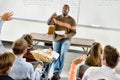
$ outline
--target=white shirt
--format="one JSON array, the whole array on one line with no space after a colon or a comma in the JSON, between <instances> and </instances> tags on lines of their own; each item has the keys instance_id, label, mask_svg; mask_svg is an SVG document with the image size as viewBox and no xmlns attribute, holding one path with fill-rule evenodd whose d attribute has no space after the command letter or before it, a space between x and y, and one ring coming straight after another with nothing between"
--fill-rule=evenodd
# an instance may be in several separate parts
<instances>
[{"instance_id":1,"label":"white shirt","mask_svg":"<svg viewBox=\"0 0 120 80\"><path fill-rule=\"evenodd\" d=\"M84 74L83 78L81 79L84 80L97 80L101 79L110 80L120 80L120 76L118 79L118 76L113 69L108 67L104 65L101 67L92 67L88 68Z\"/></svg>"}]
</instances>

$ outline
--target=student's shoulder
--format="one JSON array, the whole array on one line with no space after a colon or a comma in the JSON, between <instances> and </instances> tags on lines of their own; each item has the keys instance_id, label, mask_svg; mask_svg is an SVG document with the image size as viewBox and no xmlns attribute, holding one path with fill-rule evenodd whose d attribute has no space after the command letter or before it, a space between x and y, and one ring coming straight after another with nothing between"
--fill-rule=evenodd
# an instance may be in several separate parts
<instances>
[{"instance_id":1,"label":"student's shoulder","mask_svg":"<svg viewBox=\"0 0 120 80\"><path fill-rule=\"evenodd\" d=\"M25 65L29 67L33 67L33 65L29 62L25 62Z\"/></svg>"},{"instance_id":2,"label":"student's shoulder","mask_svg":"<svg viewBox=\"0 0 120 80\"><path fill-rule=\"evenodd\" d=\"M71 16L69 15L68 17L73 20L76 20Z\"/></svg>"},{"instance_id":3,"label":"student's shoulder","mask_svg":"<svg viewBox=\"0 0 120 80\"><path fill-rule=\"evenodd\" d=\"M85 71L88 73L92 73L90 72L94 73L98 72L100 69L100 67L92 67L94 66L90 67Z\"/></svg>"}]
</instances>

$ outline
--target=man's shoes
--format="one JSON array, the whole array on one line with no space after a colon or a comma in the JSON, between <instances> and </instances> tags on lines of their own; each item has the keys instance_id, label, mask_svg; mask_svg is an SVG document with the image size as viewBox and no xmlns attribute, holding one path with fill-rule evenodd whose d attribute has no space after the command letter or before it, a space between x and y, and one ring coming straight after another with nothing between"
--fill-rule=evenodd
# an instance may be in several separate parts
<instances>
[{"instance_id":1,"label":"man's shoes","mask_svg":"<svg viewBox=\"0 0 120 80\"><path fill-rule=\"evenodd\" d=\"M60 80L61 77L60 76L58 72L54 73L53 74L53 75L51 79L52 80Z\"/></svg>"}]
</instances>

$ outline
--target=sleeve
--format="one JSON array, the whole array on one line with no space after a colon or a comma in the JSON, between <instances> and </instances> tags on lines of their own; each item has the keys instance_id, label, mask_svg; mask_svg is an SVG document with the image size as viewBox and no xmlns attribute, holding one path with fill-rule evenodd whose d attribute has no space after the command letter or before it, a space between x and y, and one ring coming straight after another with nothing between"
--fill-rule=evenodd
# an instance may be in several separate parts
<instances>
[{"instance_id":1,"label":"sleeve","mask_svg":"<svg viewBox=\"0 0 120 80\"><path fill-rule=\"evenodd\" d=\"M35 71L35 80L40 80L42 73L42 69L40 69L36 68Z\"/></svg>"},{"instance_id":2,"label":"sleeve","mask_svg":"<svg viewBox=\"0 0 120 80\"><path fill-rule=\"evenodd\" d=\"M2 28L3 23L2 19L1 21L0 19L0 33Z\"/></svg>"},{"instance_id":3,"label":"sleeve","mask_svg":"<svg viewBox=\"0 0 120 80\"><path fill-rule=\"evenodd\" d=\"M42 69L40 69L36 68L35 71L33 66L31 66L30 73L30 80L40 80L40 78L42 74ZM31 63L31 65L32 65L32 64Z\"/></svg>"},{"instance_id":4,"label":"sleeve","mask_svg":"<svg viewBox=\"0 0 120 80\"><path fill-rule=\"evenodd\" d=\"M69 38L69 39L73 37L76 33L76 30L74 30L70 29L70 30L67 34L67 38ZM72 17L71 23L71 27L76 27L76 23L74 19Z\"/></svg>"},{"instance_id":5,"label":"sleeve","mask_svg":"<svg viewBox=\"0 0 120 80\"><path fill-rule=\"evenodd\" d=\"M77 80L75 79L76 77L76 66L78 66L74 63L72 63L71 66L69 74L69 80Z\"/></svg>"},{"instance_id":6,"label":"sleeve","mask_svg":"<svg viewBox=\"0 0 120 80\"><path fill-rule=\"evenodd\" d=\"M48 25L54 25L54 22L52 17L50 17L47 22Z\"/></svg>"},{"instance_id":7,"label":"sleeve","mask_svg":"<svg viewBox=\"0 0 120 80\"><path fill-rule=\"evenodd\" d=\"M67 34L67 38L71 39L76 33L76 30L70 30Z\"/></svg>"},{"instance_id":8,"label":"sleeve","mask_svg":"<svg viewBox=\"0 0 120 80\"><path fill-rule=\"evenodd\" d=\"M91 73L94 69L91 67L87 69L84 74L82 78L82 80L89 80L89 77Z\"/></svg>"},{"instance_id":9,"label":"sleeve","mask_svg":"<svg viewBox=\"0 0 120 80\"><path fill-rule=\"evenodd\" d=\"M30 78L31 80L35 80L34 73L34 69L31 63L30 74Z\"/></svg>"}]
</instances>

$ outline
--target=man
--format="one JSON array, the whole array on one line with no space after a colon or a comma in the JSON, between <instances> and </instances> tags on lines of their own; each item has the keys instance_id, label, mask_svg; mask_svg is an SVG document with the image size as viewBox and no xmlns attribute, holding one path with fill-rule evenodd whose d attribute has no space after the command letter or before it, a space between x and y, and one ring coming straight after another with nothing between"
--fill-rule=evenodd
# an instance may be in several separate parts
<instances>
[{"instance_id":1,"label":"man","mask_svg":"<svg viewBox=\"0 0 120 80\"><path fill-rule=\"evenodd\" d=\"M53 50L59 53L59 55L60 55L58 59L53 61L54 67L53 75L52 80L58 80L60 79L60 75L62 71L64 64L65 55L67 52L71 44L71 39L76 33L76 23L74 19L70 16L68 14L70 9L69 5L66 4L63 6L62 13L61 15L58 15L55 13L50 17L48 21L48 25L54 25L55 29L53 36L54 36L53 39L54 37L53 46Z\"/></svg>"},{"instance_id":2,"label":"man","mask_svg":"<svg viewBox=\"0 0 120 80\"><path fill-rule=\"evenodd\" d=\"M114 69L118 63L119 61L119 53L116 48L113 47L109 45L107 45L106 47L105 45L104 52L102 59L102 64L104 64L100 67L92 67L88 68L86 72L84 74L82 80L120 80L120 76L117 74L116 73L114 70Z\"/></svg>"},{"instance_id":3,"label":"man","mask_svg":"<svg viewBox=\"0 0 120 80\"><path fill-rule=\"evenodd\" d=\"M4 21L8 21L12 19L13 12L8 12L4 13L1 17L0 24L0 32L1 34L2 25ZM3 53L5 50L5 48L2 43L0 39L0 53Z\"/></svg>"}]
</instances>

